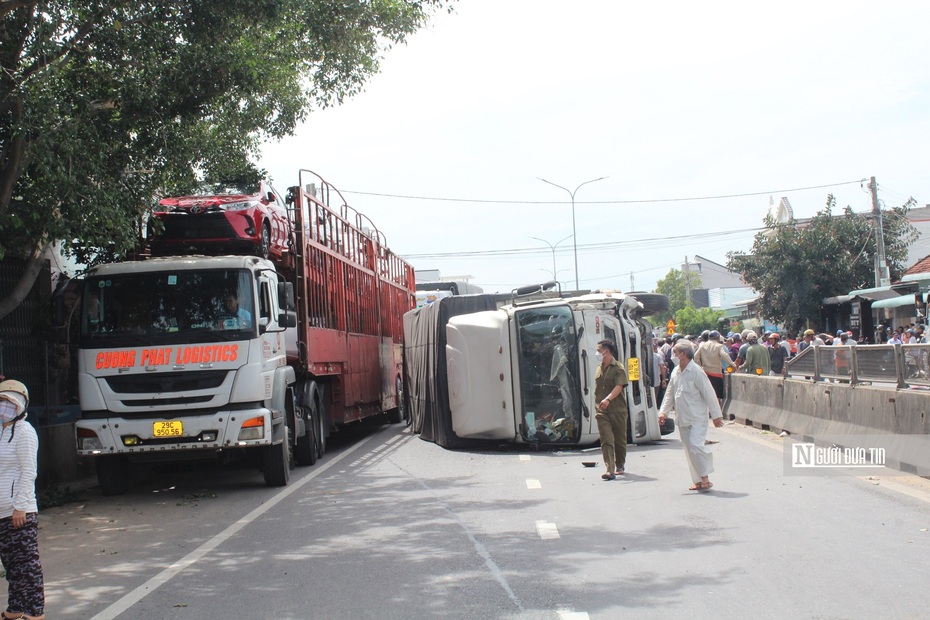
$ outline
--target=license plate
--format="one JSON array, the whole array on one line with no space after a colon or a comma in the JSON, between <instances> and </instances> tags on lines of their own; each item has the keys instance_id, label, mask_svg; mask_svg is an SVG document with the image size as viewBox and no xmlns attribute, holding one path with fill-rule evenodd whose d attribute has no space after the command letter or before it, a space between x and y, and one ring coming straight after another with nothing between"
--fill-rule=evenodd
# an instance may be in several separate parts
<instances>
[{"instance_id":1,"label":"license plate","mask_svg":"<svg viewBox=\"0 0 930 620\"><path fill-rule=\"evenodd\" d=\"M174 420L170 421L165 421L155 422L153 425L153 433L155 437L177 437L183 435L183 426L181 420Z\"/></svg>"},{"instance_id":2,"label":"license plate","mask_svg":"<svg viewBox=\"0 0 930 620\"><path fill-rule=\"evenodd\" d=\"M638 381L640 377L640 360L637 358L630 358L627 360L628 364L628 380L633 381Z\"/></svg>"}]
</instances>

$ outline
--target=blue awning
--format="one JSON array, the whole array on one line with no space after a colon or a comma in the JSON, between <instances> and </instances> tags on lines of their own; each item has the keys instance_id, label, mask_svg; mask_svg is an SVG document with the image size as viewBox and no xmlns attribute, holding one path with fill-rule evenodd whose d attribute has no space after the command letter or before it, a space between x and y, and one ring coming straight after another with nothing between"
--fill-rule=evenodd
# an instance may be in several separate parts
<instances>
[{"instance_id":1,"label":"blue awning","mask_svg":"<svg viewBox=\"0 0 930 620\"><path fill-rule=\"evenodd\" d=\"M876 301L871 304L871 309L894 308L911 305L915 305L915 294L908 294Z\"/></svg>"}]
</instances>

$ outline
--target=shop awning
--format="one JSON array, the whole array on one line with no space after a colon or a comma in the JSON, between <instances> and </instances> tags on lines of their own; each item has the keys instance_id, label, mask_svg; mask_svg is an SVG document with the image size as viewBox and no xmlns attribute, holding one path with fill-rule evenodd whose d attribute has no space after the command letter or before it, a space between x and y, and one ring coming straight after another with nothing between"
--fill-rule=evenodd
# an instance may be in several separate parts
<instances>
[{"instance_id":1,"label":"shop awning","mask_svg":"<svg viewBox=\"0 0 930 620\"><path fill-rule=\"evenodd\" d=\"M839 295L841 296L829 297L822 300L822 305L838 305L849 302L854 299L854 295Z\"/></svg>"},{"instance_id":2,"label":"shop awning","mask_svg":"<svg viewBox=\"0 0 930 620\"><path fill-rule=\"evenodd\" d=\"M850 291L849 296L859 296L871 300L881 300L900 296L898 292L894 290L891 286L886 286L882 287L879 287Z\"/></svg>"},{"instance_id":3,"label":"shop awning","mask_svg":"<svg viewBox=\"0 0 930 620\"><path fill-rule=\"evenodd\" d=\"M915 294L908 294L876 301L871 304L871 309L894 308L910 305L915 305Z\"/></svg>"},{"instance_id":4,"label":"shop awning","mask_svg":"<svg viewBox=\"0 0 930 620\"><path fill-rule=\"evenodd\" d=\"M911 297L917 288L916 283L908 283L902 284L864 289L856 290L848 292L850 296L857 296L874 301L898 297L902 295Z\"/></svg>"}]
</instances>

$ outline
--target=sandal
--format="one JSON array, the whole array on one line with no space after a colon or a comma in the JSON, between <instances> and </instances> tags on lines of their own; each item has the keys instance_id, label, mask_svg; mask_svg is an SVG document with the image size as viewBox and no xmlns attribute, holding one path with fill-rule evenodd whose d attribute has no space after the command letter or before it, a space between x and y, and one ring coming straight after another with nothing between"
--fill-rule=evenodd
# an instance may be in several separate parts
<instances>
[{"instance_id":1,"label":"sandal","mask_svg":"<svg viewBox=\"0 0 930 620\"><path fill-rule=\"evenodd\" d=\"M710 490L713 486L712 482L709 481L705 483L703 482L697 482L691 485L687 490L694 491L706 491Z\"/></svg>"},{"instance_id":2,"label":"sandal","mask_svg":"<svg viewBox=\"0 0 930 620\"><path fill-rule=\"evenodd\" d=\"M606 473L601 476L603 480L607 481L616 479L616 475L612 473Z\"/></svg>"}]
</instances>

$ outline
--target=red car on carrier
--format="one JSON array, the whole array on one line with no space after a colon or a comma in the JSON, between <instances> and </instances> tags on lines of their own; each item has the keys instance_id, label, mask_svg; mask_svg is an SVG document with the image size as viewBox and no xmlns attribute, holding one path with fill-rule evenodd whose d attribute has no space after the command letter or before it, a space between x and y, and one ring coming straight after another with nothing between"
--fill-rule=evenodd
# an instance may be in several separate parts
<instances>
[{"instance_id":1,"label":"red car on carrier","mask_svg":"<svg viewBox=\"0 0 930 620\"><path fill-rule=\"evenodd\" d=\"M198 252L213 254L247 252L278 261L287 250L289 233L288 214L283 198L271 185L264 181L253 184L216 184L205 186L192 195L160 199L150 219L148 236L153 255L171 255Z\"/></svg>"}]
</instances>

